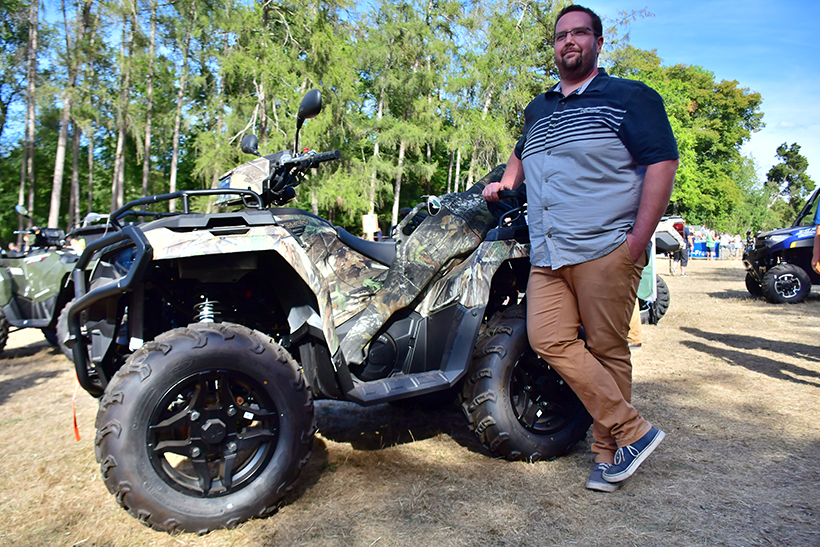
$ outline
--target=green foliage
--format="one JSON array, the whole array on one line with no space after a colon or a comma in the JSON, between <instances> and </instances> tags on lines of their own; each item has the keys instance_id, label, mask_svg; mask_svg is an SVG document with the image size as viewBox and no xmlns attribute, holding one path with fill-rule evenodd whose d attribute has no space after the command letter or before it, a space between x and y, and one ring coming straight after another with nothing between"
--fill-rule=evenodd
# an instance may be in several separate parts
<instances>
[{"instance_id":1,"label":"green foliage","mask_svg":"<svg viewBox=\"0 0 820 547\"><path fill-rule=\"evenodd\" d=\"M237 148L243 135L257 133L263 154L294 147L296 110L305 91L317 87L323 92L324 112L303 126L299 146L320 150L340 149L343 161L317 169L297 190L296 203L360 234L362 216L372 206L383 222L391 222L400 146L406 146L398 208L414 206L425 194L446 192L449 177L460 171L460 186L506 161L522 127L524 106L556 81L552 42L554 16L568 2L479 2L400 0L365 4L342 0L288 0L276 3L217 0L196 3L196 17L190 17L191 0L157 4L157 41L154 68L149 192L168 191L174 118L182 66L180 45L188 28L192 29L177 178L179 189L210 187L219 175L247 159ZM663 96L678 142L681 160L671 207L692 222L733 231L774 223L783 200L755 178L753 165L739 154L740 146L762 125L761 96L732 81L715 81L713 74L699 66L664 66L656 53L628 46L629 22L652 15L644 10L621 13L608 24L605 63L612 75L643 80ZM119 56L124 4L67 3L70 32L86 29L69 52L61 25L43 29L43 62L38 78L38 131L35 211L46 213L63 90L67 83L66 59L73 55L79 71L72 116L83 129L79 168L83 212L87 210L89 137L93 137L93 209L108 211L115 156L117 107L126 60L131 67L125 153L126 199L140 197L146 121L150 30L150 1L133 3L137 22L134 53L128 60ZM27 6L9 1L0 6L0 138L1 209L4 239L16 221L6 211L16 202L21 160L21 131L2 130L7 108L19 108L23 101ZM788 191L788 208L794 209L810 187L793 173L787 149L781 172L772 173ZM70 180L72 151L68 148L65 184ZM69 192L64 190L61 211L66 218ZM61 13L61 5L53 3L43 9Z\"/></svg>"},{"instance_id":2,"label":"green foliage","mask_svg":"<svg viewBox=\"0 0 820 547\"><path fill-rule=\"evenodd\" d=\"M775 198L784 198L788 204L791 216L796 216L802 209L815 186L814 182L806 172L809 164L807 159L799 153L801 148L796 142L789 146L785 142L777 148L776 155L780 161L768 171L766 185Z\"/></svg>"},{"instance_id":3,"label":"green foliage","mask_svg":"<svg viewBox=\"0 0 820 547\"><path fill-rule=\"evenodd\" d=\"M750 212L749 207L758 201L753 192L756 187L749 184L749 165L741 155L740 148L754 132L762 128L761 95L739 86L737 81L724 81L716 82L712 73L698 66L679 65L664 67L655 51L643 51L628 45L614 51L610 56L611 70L614 75L641 80L660 93L663 98L678 144L680 163L671 200L671 208L675 213L684 215L691 224L704 224L721 231L743 232L743 222L762 222L767 216Z\"/></svg>"}]
</instances>

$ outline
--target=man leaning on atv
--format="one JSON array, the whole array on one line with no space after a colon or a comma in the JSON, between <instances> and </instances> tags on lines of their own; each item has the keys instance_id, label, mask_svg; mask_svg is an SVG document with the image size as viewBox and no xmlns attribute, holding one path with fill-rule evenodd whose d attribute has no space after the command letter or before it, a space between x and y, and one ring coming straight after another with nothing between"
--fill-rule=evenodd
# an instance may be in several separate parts
<instances>
[{"instance_id":1,"label":"man leaning on atv","mask_svg":"<svg viewBox=\"0 0 820 547\"><path fill-rule=\"evenodd\" d=\"M562 10L556 19L554 53L561 81L531 102L525 110L524 134L509 159L503 179L484 188L485 199L495 200L499 189L513 189L527 178L532 268L527 289L527 324L530 344L570 385L592 416L596 463L586 484L588 489L611 492L636 469L664 438L664 433L644 419L631 404L631 360L626 338L641 272L647 262L646 247L669 201L678 162L677 146L660 96L640 82L610 78L596 63L604 42L601 20L592 10L573 4ZM583 323L587 344L571 337Z\"/></svg>"}]
</instances>

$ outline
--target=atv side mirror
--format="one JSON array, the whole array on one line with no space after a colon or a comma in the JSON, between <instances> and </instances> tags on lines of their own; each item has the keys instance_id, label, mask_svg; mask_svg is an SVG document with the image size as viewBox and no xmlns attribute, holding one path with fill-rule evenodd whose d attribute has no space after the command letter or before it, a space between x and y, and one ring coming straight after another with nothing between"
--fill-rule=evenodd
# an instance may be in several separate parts
<instances>
[{"instance_id":1,"label":"atv side mirror","mask_svg":"<svg viewBox=\"0 0 820 547\"><path fill-rule=\"evenodd\" d=\"M313 89L308 92L301 101L297 116L296 133L294 147L294 155L299 156L299 132L305 120L315 117L321 112L322 104L321 91L318 89Z\"/></svg>"},{"instance_id":2,"label":"atv side mirror","mask_svg":"<svg viewBox=\"0 0 820 547\"><path fill-rule=\"evenodd\" d=\"M14 208L17 213L22 216L28 218L30 218L29 212L25 206L19 204L14 206Z\"/></svg>"},{"instance_id":3,"label":"atv side mirror","mask_svg":"<svg viewBox=\"0 0 820 547\"><path fill-rule=\"evenodd\" d=\"M297 115L297 130L299 130L303 124L305 120L315 117L321 112L322 106L322 102L321 91L318 89L313 89L307 93L301 101Z\"/></svg>"},{"instance_id":4,"label":"atv side mirror","mask_svg":"<svg viewBox=\"0 0 820 547\"><path fill-rule=\"evenodd\" d=\"M257 136L253 134L248 134L243 137L241 144L241 149L243 153L250 154L257 156L261 156L258 151L258 147L259 141Z\"/></svg>"}]
</instances>

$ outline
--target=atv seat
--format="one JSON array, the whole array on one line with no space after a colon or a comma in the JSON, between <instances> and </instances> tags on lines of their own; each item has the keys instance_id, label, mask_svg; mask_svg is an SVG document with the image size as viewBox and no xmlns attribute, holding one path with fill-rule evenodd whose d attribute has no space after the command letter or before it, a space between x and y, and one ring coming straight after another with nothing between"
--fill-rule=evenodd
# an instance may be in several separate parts
<instances>
[{"instance_id":1,"label":"atv seat","mask_svg":"<svg viewBox=\"0 0 820 547\"><path fill-rule=\"evenodd\" d=\"M396 255L396 240L380 241L370 241L351 234L341 227L335 225L335 229L340 240L346 245L359 253L388 267L392 265Z\"/></svg>"}]
</instances>

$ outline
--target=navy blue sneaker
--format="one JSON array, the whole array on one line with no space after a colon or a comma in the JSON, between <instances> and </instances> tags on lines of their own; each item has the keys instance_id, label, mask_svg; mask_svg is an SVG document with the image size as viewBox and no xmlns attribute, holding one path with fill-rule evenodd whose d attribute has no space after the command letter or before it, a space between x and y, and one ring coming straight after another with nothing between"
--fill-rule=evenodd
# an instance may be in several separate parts
<instances>
[{"instance_id":1,"label":"navy blue sneaker","mask_svg":"<svg viewBox=\"0 0 820 547\"><path fill-rule=\"evenodd\" d=\"M620 487L620 483L610 483L604 480L602 476L603 471L608 469L613 465L609 463L596 463L585 485L587 489L604 492L614 492Z\"/></svg>"},{"instance_id":2,"label":"navy blue sneaker","mask_svg":"<svg viewBox=\"0 0 820 547\"><path fill-rule=\"evenodd\" d=\"M633 444L622 447L617 450L614 458L615 462L613 466L602 472L602 476L605 481L612 483L618 483L625 480L631 476L643 462L655 449L665 437L665 433L654 426L646 434Z\"/></svg>"}]
</instances>

